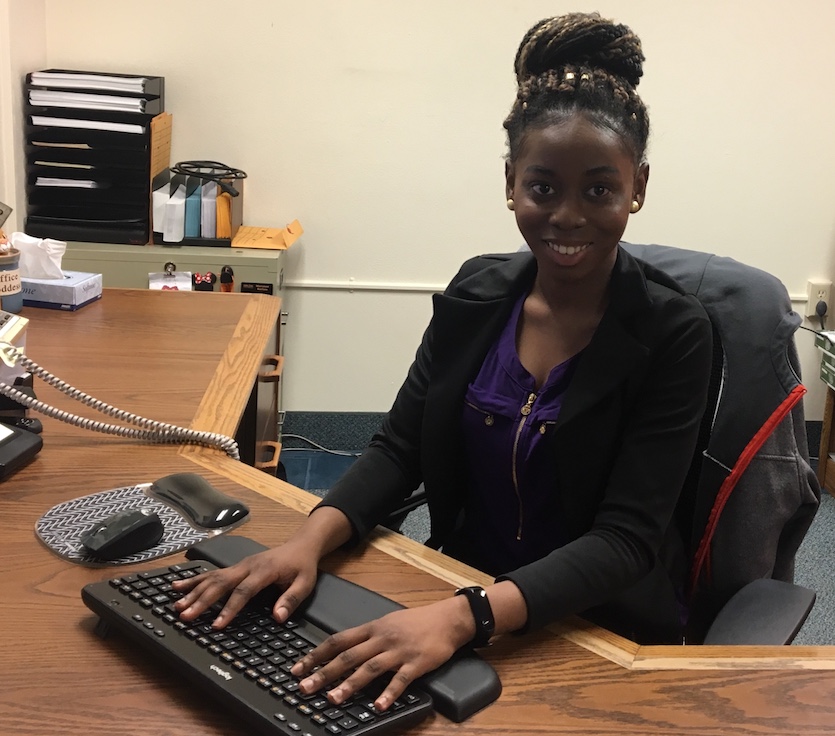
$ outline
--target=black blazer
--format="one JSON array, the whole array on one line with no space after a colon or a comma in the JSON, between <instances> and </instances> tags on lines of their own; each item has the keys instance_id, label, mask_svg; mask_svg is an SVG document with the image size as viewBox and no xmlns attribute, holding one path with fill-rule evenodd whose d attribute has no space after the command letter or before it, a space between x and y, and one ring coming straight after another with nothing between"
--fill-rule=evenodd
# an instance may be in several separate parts
<instances>
[{"instance_id":1,"label":"black blazer","mask_svg":"<svg viewBox=\"0 0 835 736\"><path fill-rule=\"evenodd\" d=\"M710 322L698 301L685 293L671 278L620 249L612 278L610 304L593 338L580 357L552 436L554 460L558 469L558 487L554 489L562 526L571 541L540 560L503 576L518 585L528 605L528 627L537 627L566 615L581 612L621 633L645 640L675 640L681 627L674 593L684 579L684 555L672 516L691 460L705 403L712 351ZM443 295L434 295L434 314L396 401L365 452L333 488L322 503L340 508L350 519L357 539L364 536L421 483L425 484L432 526L430 546L453 545L467 490L461 423L464 394L519 296L531 288L537 265L530 252L478 257L466 262Z\"/></svg>"}]
</instances>

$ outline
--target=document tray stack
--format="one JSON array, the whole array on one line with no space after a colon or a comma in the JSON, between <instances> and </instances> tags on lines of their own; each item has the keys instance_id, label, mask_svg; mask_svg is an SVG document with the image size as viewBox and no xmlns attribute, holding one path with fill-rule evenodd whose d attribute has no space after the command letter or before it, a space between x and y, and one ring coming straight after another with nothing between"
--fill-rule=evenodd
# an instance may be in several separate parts
<instances>
[{"instance_id":1,"label":"document tray stack","mask_svg":"<svg viewBox=\"0 0 835 736\"><path fill-rule=\"evenodd\" d=\"M50 69L27 75L24 93L27 213L26 232L31 236L104 243L147 244L150 238L150 184L153 177L169 165L171 116L164 112L164 77L123 75Z\"/></svg>"}]
</instances>

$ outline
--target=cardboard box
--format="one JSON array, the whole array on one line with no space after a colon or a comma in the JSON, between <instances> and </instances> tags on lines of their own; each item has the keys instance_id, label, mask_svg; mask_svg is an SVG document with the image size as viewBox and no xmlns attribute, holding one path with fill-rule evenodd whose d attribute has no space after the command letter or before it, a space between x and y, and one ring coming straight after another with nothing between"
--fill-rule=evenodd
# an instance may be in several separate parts
<instances>
[{"instance_id":1,"label":"cardboard box","mask_svg":"<svg viewBox=\"0 0 835 736\"><path fill-rule=\"evenodd\" d=\"M73 271L64 271L64 279L41 279L21 278L23 301L24 306L39 307L74 311L100 298L102 294L102 274Z\"/></svg>"}]
</instances>

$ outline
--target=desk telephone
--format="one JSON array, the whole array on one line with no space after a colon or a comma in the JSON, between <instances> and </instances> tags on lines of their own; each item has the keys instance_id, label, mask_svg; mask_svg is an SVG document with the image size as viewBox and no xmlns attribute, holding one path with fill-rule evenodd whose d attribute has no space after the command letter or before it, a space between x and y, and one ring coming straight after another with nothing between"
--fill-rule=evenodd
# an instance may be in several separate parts
<instances>
[{"instance_id":1,"label":"desk telephone","mask_svg":"<svg viewBox=\"0 0 835 736\"><path fill-rule=\"evenodd\" d=\"M25 333L29 320L21 316L0 310L0 393L25 407L73 425L105 433L161 444L197 444L220 448L234 459L240 459L237 442L233 438L217 433L199 431L149 419L124 411L96 399L64 382L27 357L20 347L25 341ZM18 386L13 385L15 376L25 373L38 377L72 398L106 415L135 426L129 427L97 421L58 409L38 400ZM0 425L0 481L33 458L42 447L42 440L37 434L10 425Z\"/></svg>"}]
</instances>

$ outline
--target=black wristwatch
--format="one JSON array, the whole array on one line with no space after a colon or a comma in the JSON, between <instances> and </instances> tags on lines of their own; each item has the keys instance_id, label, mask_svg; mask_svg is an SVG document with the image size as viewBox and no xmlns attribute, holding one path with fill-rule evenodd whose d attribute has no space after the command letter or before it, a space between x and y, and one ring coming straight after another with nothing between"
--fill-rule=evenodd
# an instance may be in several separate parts
<instances>
[{"instance_id":1,"label":"black wristwatch","mask_svg":"<svg viewBox=\"0 0 835 736\"><path fill-rule=\"evenodd\" d=\"M463 587L455 591L455 595L465 595L467 599L474 617L476 626L476 635L470 643L472 647L479 648L487 646L495 630L495 623L491 606L484 589L478 586Z\"/></svg>"}]
</instances>

